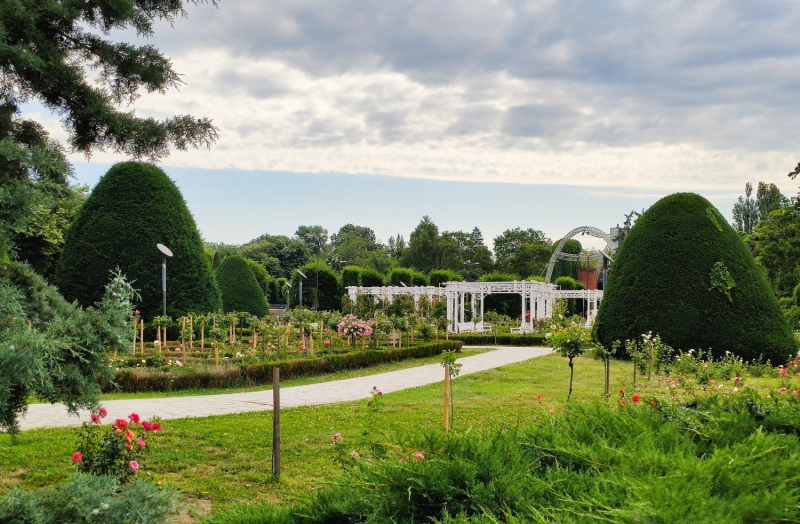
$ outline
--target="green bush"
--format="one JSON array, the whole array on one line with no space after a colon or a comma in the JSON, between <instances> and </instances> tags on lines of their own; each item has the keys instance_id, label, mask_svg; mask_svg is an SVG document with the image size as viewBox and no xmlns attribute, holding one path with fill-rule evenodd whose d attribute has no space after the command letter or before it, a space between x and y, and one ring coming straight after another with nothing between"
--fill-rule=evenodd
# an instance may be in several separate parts
<instances>
[{"instance_id":1,"label":"green bush","mask_svg":"<svg viewBox=\"0 0 800 524\"><path fill-rule=\"evenodd\" d=\"M636 339L649 332L660 335L663 342L678 350L701 349L711 351L715 358L720 358L728 351L751 362L762 356L775 364L784 362L796 353L795 340L773 294L740 236L707 200L695 194L683 193L664 197L639 218L622 245L610 274L595 326L597 339L608 348L614 340L624 341Z\"/></svg>"},{"instance_id":2,"label":"green bush","mask_svg":"<svg viewBox=\"0 0 800 524\"><path fill-rule=\"evenodd\" d=\"M463 344L459 341L439 341L437 342L383 350L364 350L316 358L269 362L219 370L194 372L166 373L136 372L125 369L117 371L115 379L116 385L105 383L104 391L138 392L155 391L176 391L188 389L207 389L245 387L272 383L272 369L279 366L282 379L316 375L349 369L357 369L383 363L432 356L447 350L460 351Z\"/></svg>"},{"instance_id":3,"label":"green bush","mask_svg":"<svg viewBox=\"0 0 800 524\"><path fill-rule=\"evenodd\" d=\"M385 277L375 269L366 268L361 270L361 285L365 287L379 287L385 285Z\"/></svg>"},{"instance_id":4,"label":"green bush","mask_svg":"<svg viewBox=\"0 0 800 524\"><path fill-rule=\"evenodd\" d=\"M651 406L647 397L638 405L610 407L604 403L575 403L527 426L450 432L409 429L395 436L391 445L369 444L342 447L343 454L354 448L361 457L346 460L346 472L319 492L279 511L252 508L239 520L227 519L223 512L211 521L228 524L249 522L319 524L337 522L382 522L462 524L522 523L683 523L704 524L758 522L799 522L800 510L797 501L800 479L795 470L800 454L798 402L761 401L753 395L744 394L680 404L661 403Z\"/></svg>"},{"instance_id":5,"label":"green bush","mask_svg":"<svg viewBox=\"0 0 800 524\"><path fill-rule=\"evenodd\" d=\"M257 280L255 275L244 258L237 255L228 255L222 262L215 272L218 284L222 292L223 311L228 312L247 312L260 317L267 316L269 312L262 289Z\"/></svg>"},{"instance_id":6,"label":"green bush","mask_svg":"<svg viewBox=\"0 0 800 524\"><path fill-rule=\"evenodd\" d=\"M514 346L548 346L545 335L515 334L499 334L495 336L494 334L475 334L467 333L463 334L450 335L448 339L460 341L465 345L470 346L491 346L495 345Z\"/></svg>"},{"instance_id":7,"label":"green bush","mask_svg":"<svg viewBox=\"0 0 800 524\"><path fill-rule=\"evenodd\" d=\"M388 280L390 286L401 286L404 284L409 287L413 286L414 271L410 269L406 268L394 268L390 272Z\"/></svg>"},{"instance_id":8,"label":"green bush","mask_svg":"<svg viewBox=\"0 0 800 524\"><path fill-rule=\"evenodd\" d=\"M587 288L585 286L577 280L571 277L558 277L554 282L555 285L560 287L563 290L582 290Z\"/></svg>"},{"instance_id":9,"label":"green bush","mask_svg":"<svg viewBox=\"0 0 800 524\"><path fill-rule=\"evenodd\" d=\"M357 266L347 266L342 269L342 287L346 289L347 287L352 286L361 286L361 268Z\"/></svg>"},{"instance_id":10,"label":"green bush","mask_svg":"<svg viewBox=\"0 0 800 524\"><path fill-rule=\"evenodd\" d=\"M221 308L220 293L193 218L179 190L161 169L148 163L126 162L115 165L105 174L89 196L66 235L64 250L56 270L55 281L60 291L69 301L76 300L85 307L101 299L111 270L118 268L131 280L142 295L137 307L146 320L162 314L161 266L163 257L156 247L157 242L166 245L175 255L167 261L168 294L167 315L178 318L190 311L212 311Z\"/></svg>"},{"instance_id":11,"label":"green bush","mask_svg":"<svg viewBox=\"0 0 800 524\"><path fill-rule=\"evenodd\" d=\"M320 261L319 270L319 311L339 311L341 307L341 296L337 274L326 264ZM316 262L311 262L299 269L308 277L303 282L303 307L310 309L314 307L316 297L315 292L317 277L317 267ZM291 280L292 287L290 291L292 308L299 305L299 275L296 270L292 275Z\"/></svg>"},{"instance_id":12,"label":"green bush","mask_svg":"<svg viewBox=\"0 0 800 524\"><path fill-rule=\"evenodd\" d=\"M494 294L485 297L485 311L494 311L502 315L506 315L512 318L517 318L521 316L521 296L517 294ZM479 279L480 282L510 281L523 280L517 275L509 274L497 272L483 274Z\"/></svg>"},{"instance_id":13,"label":"green bush","mask_svg":"<svg viewBox=\"0 0 800 524\"><path fill-rule=\"evenodd\" d=\"M564 276L576 279L578 278L579 263L565 260L558 260L554 266L552 277L553 281ZM582 251L582 246L580 242L574 238L567 241L562 249L562 253L575 254L580 254ZM558 244L561 240L554 242L554 246Z\"/></svg>"},{"instance_id":14,"label":"green bush","mask_svg":"<svg viewBox=\"0 0 800 524\"><path fill-rule=\"evenodd\" d=\"M450 281L464 281L463 277L459 274L452 271L444 270L436 270L430 272L428 276L429 280L431 286L439 286L439 284L443 284Z\"/></svg>"},{"instance_id":15,"label":"green bush","mask_svg":"<svg viewBox=\"0 0 800 524\"><path fill-rule=\"evenodd\" d=\"M270 304L271 298L271 283L274 279L270 276L264 267L254 261L249 259L245 259L248 266L253 273L259 285L262 289L266 302Z\"/></svg>"},{"instance_id":16,"label":"green bush","mask_svg":"<svg viewBox=\"0 0 800 524\"><path fill-rule=\"evenodd\" d=\"M410 285L417 286L428 286L429 282L428 278L422 273L414 271L412 275L412 284Z\"/></svg>"},{"instance_id":17,"label":"green bush","mask_svg":"<svg viewBox=\"0 0 800 524\"><path fill-rule=\"evenodd\" d=\"M12 524L81 524L85 523L124 524L159 524L169 522L169 517L176 513L175 492L169 488L157 486L141 479L121 486L117 478L110 476L99 476L77 473L67 482L52 489L44 489L36 491L25 491L19 488L12 488L0 501L0 522Z\"/></svg>"}]
</instances>

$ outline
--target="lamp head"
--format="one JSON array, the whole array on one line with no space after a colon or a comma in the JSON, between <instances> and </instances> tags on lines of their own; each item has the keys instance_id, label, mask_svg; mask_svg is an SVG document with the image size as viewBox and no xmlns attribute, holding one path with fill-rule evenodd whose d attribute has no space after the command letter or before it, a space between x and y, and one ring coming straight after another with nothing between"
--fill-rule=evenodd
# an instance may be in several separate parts
<instances>
[{"instance_id":1,"label":"lamp head","mask_svg":"<svg viewBox=\"0 0 800 524\"><path fill-rule=\"evenodd\" d=\"M173 254L171 250L162 244L158 243L156 247L157 247L160 252L164 255L168 257L173 257Z\"/></svg>"},{"instance_id":2,"label":"lamp head","mask_svg":"<svg viewBox=\"0 0 800 524\"><path fill-rule=\"evenodd\" d=\"M299 273L299 276L300 274L302 278L307 278L305 274L303 273L298 269L296 269L297 273Z\"/></svg>"}]
</instances>

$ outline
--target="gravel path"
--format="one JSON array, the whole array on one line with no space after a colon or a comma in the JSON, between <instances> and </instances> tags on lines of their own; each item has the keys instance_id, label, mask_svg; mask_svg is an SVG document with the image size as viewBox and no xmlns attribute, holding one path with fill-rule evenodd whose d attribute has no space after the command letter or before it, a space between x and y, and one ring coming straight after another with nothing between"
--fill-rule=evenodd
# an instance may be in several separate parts
<instances>
[{"instance_id":1,"label":"gravel path","mask_svg":"<svg viewBox=\"0 0 800 524\"><path fill-rule=\"evenodd\" d=\"M281 388L281 409L303 406L328 404L353 401L368 398L374 386L385 394L444 381L444 371L440 364L431 364L392 372L308 385ZM145 420L157 416L164 420L192 417L203 417L236 413L272 410L272 390L252 392L184 397L169 397L105 401L103 405L110 415L103 421L108 423L117 418L126 418L129 413L136 412ZM550 354L553 349L541 347L504 347L485 353L460 359L456 362L463 364L460 374L462 376L511 364ZM77 416L69 416L64 406L59 404L32 404L20 425L22 430L57 427L78 426L88 418L88 412L83 411Z\"/></svg>"}]
</instances>

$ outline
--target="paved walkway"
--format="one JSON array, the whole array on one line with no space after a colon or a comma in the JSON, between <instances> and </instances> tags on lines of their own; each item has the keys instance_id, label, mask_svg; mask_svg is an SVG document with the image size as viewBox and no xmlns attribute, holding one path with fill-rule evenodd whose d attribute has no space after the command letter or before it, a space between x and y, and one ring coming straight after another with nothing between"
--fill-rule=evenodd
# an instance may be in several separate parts
<instances>
[{"instance_id":1,"label":"paved walkway","mask_svg":"<svg viewBox=\"0 0 800 524\"><path fill-rule=\"evenodd\" d=\"M374 386L385 394L444 381L444 371L440 364L432 364L402 370L354 378L300 386L281 388L281 409L313 405L319 405L352 401L368 398ZM269 411L273 409L271 389L254 392L182 397L170 397L106 401L102 404L108 410L108 416L103 422L108 423L118 418L126 418L129 413L136 412L144 419L149 419L156 415L165 420L192 417L202 417L246 412ZM540 347L504 347L496 350L456 360L463 365L460 376L495 368L549 354L553 349ZM64 406L59 404L32 404L20 425L22 430L44 427L78 426L88 418L88 412L82 411L79 417L68 415Z\"/></svg>"}]
</instances>

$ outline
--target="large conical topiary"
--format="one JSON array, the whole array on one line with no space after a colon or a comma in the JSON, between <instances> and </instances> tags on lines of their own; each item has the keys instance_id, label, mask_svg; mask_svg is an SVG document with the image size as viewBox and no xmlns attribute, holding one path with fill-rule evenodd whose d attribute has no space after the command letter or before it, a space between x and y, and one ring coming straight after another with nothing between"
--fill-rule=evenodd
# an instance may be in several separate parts
<instances>
[{"instance_id":1,"label":"large conical topiary","mask_svg":"<svg viewBox=\"0 0 800 524\"><path fill-rule=\"evenodd\" d=\"M269 315L269 310L265 300L264 292L255 275L248 265L247 260L237 255L231 255L226 257L215 271L217 280L222 293L223 309L227 312L247 312L260 317Z\"/></svg>"},{"instance_id":2,"label":"large conical topiary","mask_svg":"<svg viewBox=\"0 0 800 524\"><path fill-rule=\"evenodd\" d=\"M102 178L86 201L67 234L63 253L56 271L55 282L64 296L85 306L92 304L102 296L111 271L118 267L141 293L141 301L136 305L146 320L162 314L161 254L156 247L157 242L166 245L175 255L167 261L167 314L176 317L191 312L208 312L221 308L220 293L195 223L177 187L160 168L147 163L127 162L115 165Z\"/></svg>"},{"instance_id":3,"label":"large conical topiary","mask_svg":"<svg viewBox=\"0 0 800 524\"><path fill-rule=\"evenodd\" d=\"M595 327L598 340L608 347L615 340L641 339L641 335L649 332L660 335L665 343L679 350L699 349L710 350L717 359L728 351L749 361L763 357L775 364L784 362L796 352L794 338L771 290L757 268L751 254L737 233L705 198L692 193L681 193L662 198L635 223L619 251L609 277Z\"/></svg>"}]
</instances>

